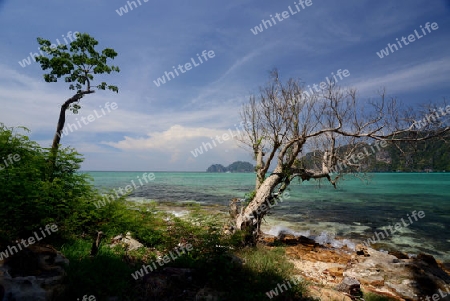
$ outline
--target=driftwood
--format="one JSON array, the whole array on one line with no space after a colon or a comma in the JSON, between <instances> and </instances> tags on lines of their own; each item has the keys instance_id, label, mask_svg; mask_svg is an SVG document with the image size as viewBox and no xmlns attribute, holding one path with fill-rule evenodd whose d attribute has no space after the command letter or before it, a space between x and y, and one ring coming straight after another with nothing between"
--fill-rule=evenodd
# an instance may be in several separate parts
<instances>
[{"instance_id":1,"label":"driftwood","mask_svg":"<svg viewBox=\"0 0 450 301\"><path fill-rule=\"evenodd\" d=\"M97 231L97 236L94 240L91 249L90 256L96 256L98 252L102 238L104 237L104 233L101 231Z\"/></svg>"}]
</instances>

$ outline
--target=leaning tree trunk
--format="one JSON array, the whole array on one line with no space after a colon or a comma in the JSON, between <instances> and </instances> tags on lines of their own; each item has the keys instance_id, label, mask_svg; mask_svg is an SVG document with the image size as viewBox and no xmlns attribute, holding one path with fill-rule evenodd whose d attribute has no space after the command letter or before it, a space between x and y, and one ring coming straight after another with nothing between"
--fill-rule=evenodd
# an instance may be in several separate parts
<instances>
[{"instance_id":1,"label":"leaning tree trunk","mask_svg":"<svg viewBox=\"0 0 450 301\"><path fill-rule=\"evenodd\" d=\"M51 150L50 159L51 171L52 175L56 164L57 154L62 133L65 123L65 115L67 110L71 104L78 101L86 94L90 94L96 92L93 90L85 90L87 91L82 91L76 94L64 102L64 103L61 107L57 127L53 140Z\"/></svg>"},{"instance_id":2,"label":"leaning tree trunk","mask_svg":"<svg viewBox=\"0 0 450 301\"><path fill-rule=\"evenodd\" d=\"M282 179L281 173L274 172L268 177L264 181L259 187L254 198L250 202L236 217L236 229L245 231L247 232L246 243L254 244L258 238L260 230L261 219L267 214L268 210L267 204L274 199L273 192L277 185L281 183L283 178Z\"/></svg>"}]
</instances>

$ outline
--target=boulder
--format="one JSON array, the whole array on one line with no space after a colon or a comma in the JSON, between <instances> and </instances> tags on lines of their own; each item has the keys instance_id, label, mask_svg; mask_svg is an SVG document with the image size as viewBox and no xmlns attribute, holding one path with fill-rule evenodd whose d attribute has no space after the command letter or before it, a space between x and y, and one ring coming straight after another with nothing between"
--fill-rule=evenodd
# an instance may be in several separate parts
<instances>
[{"instance_id":1,"label":"boulder","mask_svg":"<svg viewBox=\"0 0 450 301\"><path fill-rule=\"evenodd\" d=\"M64 290L63 280L65 273L63 266L64 264L68 265L69 261L59 252L49 245L41 245L35 244L24 249L3 261L0 261L0 297L3 293L5 300L38 301L52 300L61 294Z\"/></svg>"},{"instance_id":2,"label":"boulder","mask_svg":"<svg viewBox=\"0 0 450 301\"><path fill-rule=\"evenodd\" d=\"M139 249L139 248L143 247L143 244L136 240L131 237L131 233L127 232L124 238L121 234L112 238L110 248L114 247L121 244L126 246L127 251L131 251Z\"/></svg>"},{"instance_id":3,"label":"boulder","mask_svg":"<svg viewBox=\"0 0 450 301\"><path fill-rule=\"evenodd\" d=\"M345 277L341 283L336 286L336 290L342 292L346 293L353 297L357 297L362 296L361 288L360 286L360 282L355 278L349 277Z\"/></svg>"}]
</instances>

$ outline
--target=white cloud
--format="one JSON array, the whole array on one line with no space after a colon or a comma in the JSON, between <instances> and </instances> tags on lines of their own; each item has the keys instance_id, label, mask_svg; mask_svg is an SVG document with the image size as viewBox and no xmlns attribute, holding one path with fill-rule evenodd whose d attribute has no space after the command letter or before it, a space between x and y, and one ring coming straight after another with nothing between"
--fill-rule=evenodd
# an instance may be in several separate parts
<instances>
[{"instance_id":1,"label":"white cloud","mask_svg":"<svg viewBox=\"0 0 450 301\"><path fill-rule=\"evenodd\" d=\"M239 133L236 128L226 130L210 129L202 127L197 128L189 127L184 127L177 124L164 131L158 132L151 132L146 135L149 137L137 138L132 138L125 135L124 140L117 142L102 142L103 144L111 146L121 150L131 151L144 150L155 150L168 152L171 154L172 162L179 160L182 153L188 154L196 148L201 147L205 143L210 143L214 149L215 148L225 151L238 148L237 142L235 140L228 138L225 142L223 139L217 140L217 136L221 137L225 134L229 134L231 137L230 130L233 135L237 136Z\"/></svg>"},{"instance_id":2,"label":"white cloud","mask_svg":"<svg viewBox=\"0 0 450 301\"><path fill-rule=\"evenodd\" d=\"M420 90L426 88L431 88L436 85L448 81L448 75L450 71L450 58L445 58L439 60L412 65L402 68L392 68L382 75L379 74L371 77L366 75L363 80L352 82L352 86L356 87L359 92L373 92L382 87L386 87L389 93L397 92L407 92Z\"/></svg>"},{"instance_id":3,"label":"white cloud","mask_svg":"<svg viewBox=\"0 0 450 301\"><path fill-rule=\"evenodd\" d=\"M155 131L148 133L146 137L136 138L125 136L123 140L117 142L105 141L100 143L117 149L132 156L134 163L140 160L149 161L148 157L152 157L152 161L158 161L158 158L165 158L166 168L178 170L183 167L187 170L194 170L200 167L205 169L205 161L213 163L221 162L225 163L234 161L248 156L247 152L241 148L239 144L232 136L236 137L241 134L242 130L239 126L227 129L212 129L201 127L186 127L176 124L163 131ZM195 152L195 148L203 148L203 154L199 154L195 157L191 152ZM218 135L221 139L216 139Z\"/></svg>"}]
</instances>

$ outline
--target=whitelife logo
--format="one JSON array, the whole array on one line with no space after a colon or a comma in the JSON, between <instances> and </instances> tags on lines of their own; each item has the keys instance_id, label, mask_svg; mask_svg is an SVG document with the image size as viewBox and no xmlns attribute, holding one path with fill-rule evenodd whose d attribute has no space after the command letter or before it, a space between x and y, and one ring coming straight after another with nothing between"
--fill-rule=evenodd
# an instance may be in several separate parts
<instances>
[{"instance_id":1,"label":"whitelife logo","mask_svg":"<svg viewBox=\"0 0 450 301\"><path fill-rule=\"evenodd\" d=\"M345 160L343 161L338 162L334 167L329 170L329 173L338 173L349 167L347 164L348 163L357 165L360 161L371 156L375 154L383 148L387 147L389 142L385 141L381 141L381 142L377 140L371 145L369 145L370 147L371 152L368 151L366 147L362 147L364 152L360 152L356 154L353 154Z\"/></svg>"},{"instance_id":2,"label":"whitelife logo","mask_svg":"<svg viewBox=\"0 0 450 301\"><path fill-rule=\"evenodd\" d=\"M139 7L138 6L136 3L136 1L127 1L127 3L128 4L115 10L119 16L125 15L124 14L128 13L128 7L130 8L130 12L131 11L135 8ZM138 0L137 1L139 4L139 6L142 6L141 0ZM149 1L150 0L142 0L145 3ZM134 6L134 7L133 9L132 3Z\"/></svg>"},{"instance_id":3,"label":"whitelife logo","mask_svg":"<svg viewBox=\"0 0 450 301\"><path fill-rule=\"evenodd\" d=\"M106 115L106 113L111 113L111 110L115 110L119 107L118 106L116 102L112 102L111 105L108 101L106 104L105 102L104 109L102 106L98 106L101 108L102 115L98 115L97 110L94 110L95 116L92 114L88 115L86 119L84 116L80 117L80 118L84 125L87 125L92 122ZM77 117L76 119L76 124L74 123L68 123L61 133L61 138L69 135L69 130L71 133L79 129L83 126L82 125L78 119ZM105 110L106 108L107 112L105 112Z\"/></svg>"},{"instance_id":4,"label":"whitelife logo","mask_svg":"<svg viewBox=\"0 0 450 301\"><path fill-rule=\"evenodd\" d=\"M22 246L26 248L48 236L45 233L46 231L48 235L50 235L55 232L58 231L57 225L53 224L47 224L44 231L40 226L40 231L42 235L42 237L40 237L38 233L34 231L34 236L29 237L26 241L22 239L16 246L8 246L6 250L2 252L0 252L0 261L1 261L17 253L22 250ZM20 250L16 249L19 248Z\"/></svg>"},{"instance_id":5,"label":"whitelife logo","mask_svg":"<svg viewBox=\"0 0 450 301\"><path fill-rule=\"evenodd\" d=\"M268 292L266 292L266 295L270 298L268 299L272 299L285 291L288 291L288 285L291 290L293 284L294 285L298 285L300 282L300 280L296 278L292 278L291 280L288 280L283 283L276 285L278 286L274 289ZM292 282L292 286L291 284ZM279 288L279 292L278 290Z\"/></svg>"},{"instance_id":6,"label":"whitelife logo","mask_svg":"<svg viewBox=\"0 0 450 301\"><path fill-rule=\"evenodd\" d=\"M122 187L119 187L118 189L120 193L120 197L118 193L115 188L113 190L116 196L112 194L110 194L102 196L103 200L97 201L99 202L94 203L95 207L98 209L104 206L109 203L118 199L128 193L130 193L134 190L139 188L145 185L142 181L140 177L140 176L135 177L139 180L140 186L137 186L134 181L135 180L131 180L131 185L126 185L124 191L123 191ZM154 173L143 173L142 178L145 182L147 184L151 181L155 180L155 176Z\"/></svg>"},{"instance_id":7,"label":"whitelife logo","mask_svg":"<svg viewBox=\"0 0 450 301\"><path fill-rule=\"evenodd\" d=\"M303 0L299 0L297 5L297 2L294 2L295 7L296 11L291 8L291 6L288 6L289 11L284 11L280 14L281 13L276 13L274 18L271 14L269 20L266 20L262 19L260 24L250 29L253 34L256 35L263 32L264 30L277 24L275 18L280 22L294 15L299 13L301 10L299 6L300 5L301 6L303 10L312 5L312 0L308 0L304 1Z\"/></svg>"},{"instance_id":8,"label":"whitelife logo","mask_svg":"<svg viewBox=\"0 0 450 301\"><path fill-rule=\"evenodd\" d=\"M307 85L307 89L301 93L303 94L307 97L309 97L315 94L324 90L333 83L338 83L340 78L340 80L342 80L350 76L350 71L347 69L341 70L343 69L338 69L335 75L333 71L332 73L331 71L331 81L328 75L325 79L326 81L321 82L318 84L313 84L312 87L309 85ZM339 79L337 77L338 75Z\"/></svg>"},{"instance_id":9,"label":"whitelife logo","mask_svg":"<svg viewBox=\"0 0 450 301\"><path fill-rule=\"evenodd\" d=\"M3 163L5 164L0 163L0 171L3 170L12 165L16 162L20 161L21 158L19 154L8 154L7 159L4 158L6 157L2 157ZM13 160L14 158L14 162ZM9 164L8 162L9 160Z\"/></svg>"},{"instance_id":10,"label":"whitelife logo","mask_svg":"<svg viewBox=\"0 0 450 301\"><path fill-rule=\"evenodd\" d=\"M192 63L188 62L183 65L179 64L178 67L172 66L174 73L170 71L168 72L166 71L163 75L163 76L153 81L156 86L160 88L161 85L166 83L166 80L169 81L179 76L178 69L182 74L192 69L192 64L195 68L196 67L199 66L204 63L202 59L203 56L203 58L205 62L207 62L209 57L211 59L215 57L215 54L213 50L209 50L209 51L204 50L201 55L197 52L197 58L199 62L198 64L195 59L191 58Z\"/></svg>"},{"instance_id":11,"label":"whitelife logo","mask_svg":"<svg viewBox=\"0 0 450 301\"><path fill-rule=\"evenodd\" d=\"M191 153L195 158L201 154L208 151L213 149L213 144L215 148L216 147L217 147L216 141L221 144L226 141L235 137L240 137L241 133L235 123L234 125L237 131L237 132L236 136L231 129L228 129L229 134L227 133L223 133L222 136L216 135L216 137L215 138L211 138L211 143L207 142L203 142L201 146L199 147L194 149ZM240 128L243 129L244 124L243 120L240 124Z\"/></svg>"},{"instance_id":12,"label":"whitelife logo","mask_svg":"<svg viewBox=\"0 0 450 301\"><path fill-rule=\"evenodd\" d=\"M157 267L155 263L155 261L152 261L150 265L143 265L141 269L131 274L132 277L136 280L145 275L149 273L148 268L151 272L157 269ZM163 265L168 263L172 260L176 260L178 257L173 254L171 250L169 253L170 257L166 255L162 257L163 262L161 262L161 259L156 261L161 268ZM193 250L193 246L189 243L185 245L187 246L180 246L174 249L174 250L180 256L186 253L186 251L189 252ZM178 250L178 248L182 250L181 255Z\"/></svg>"},{"instance_id":13,"label":"whitelife logo","mask_svg":"<svg viewBox=\"0 0 450 301\"><path fill-rule=\"evenodd\" d=\"M438 108L438 110L434 110L432 113L428 114L421 120L414 122L413 125L415 128L419 129L433 123L438 121L441 118L447 116L450 112L450 105L447 105L445 108L443 107Z\"/></svg>"},{"instance_id":14,"label":"whitelife logo","mask_svg":"<svg viewBox=\"0 0 450 301\"><path fill-rule=\"evenodd\" d=\"M407 214L408 219L410 223L405 222L404 218L400 218L402 223L399 222L394 225L390 225L387 227L383 227L386 229L383 229L384 233L382 232L373 232L376 234L371 238L367 239L363 244L368 247L372 244L379 242L383 239L389 237L389 233L386 228L390 229L390 234L392 235L397 231L398 231L404 227L406 228L412 224L413 224L413 221L411 217L412 216L416 222L418 220L417 216L421 219L425 217L425 212L423 211L414 211L410 214L412 215Z\"/></svg>"},{"instance_id":15,"label":"whitelife logo","mask_svg":"<svg viewBox=\"0 0 450 301\"><path fill-rule=\"evenodd\" d=\"M402 36L401 40L405 46L406 46L413 42L417 39L417 40L427 35L427 34L424 28L420 25L423 35L421 35L416 31L418 30L414 30L414 34L410 34L406 39L406 37ZM389 50L390 50L392 54L394 51L398 51L399 49L395 43L393 44L388 43L386 48L385 49L381 49L380 52L376 52L376 53L380 59L385 58L383 57L390 55ZM430 27L432 30L436 30L439 28L437 23L435 22L432 23L428 22L425 25L426 30L427 28L428 33L431 33ZM398 38L396 38L397 43L400 48L402 48L402 45ZM405 40L408 39L409 43Z\"/></svg>"},{"instance_id":16,"label":"whitelife logo","mask_svg":"<svg viewBox=\"0 0 450 301\"><path fill-rule=\"evenodd\" d=\"M29 65L31 65L32 59L35 63L36 61L36 57L41 56L39 55L45 56L45 55L40 48L39 46L38 49L40 53L41 54L32 52L31 51L29 56L21 61L18 62L22 68L24 68ZM76 31L72 34L71 30L67 33L67 37L72 43L74 38L75 40L77 37L76 35L80 33ZM66 39L66 38L63 33L63 35L62 36L65 42L65 45L68 45L69 43ZM57 46L56 44L51 44L50 47L51 49L55 49ZM57 37L56 41L59 47L60 44L61 46L61 43Z\"/></svg>"},{"instance_id":17,"label":"whitelife logo","mask_svg":"<svg viewBox=\"0 0 450 301\"><path fill-rule=\"evenodd\" d=\"M89 295L91 296L84 295L81 301L96 301L96 299L94 295ZM78 299L77 297L77 301L80 301L79 297Z\"/></svg>"}]
</instances>

